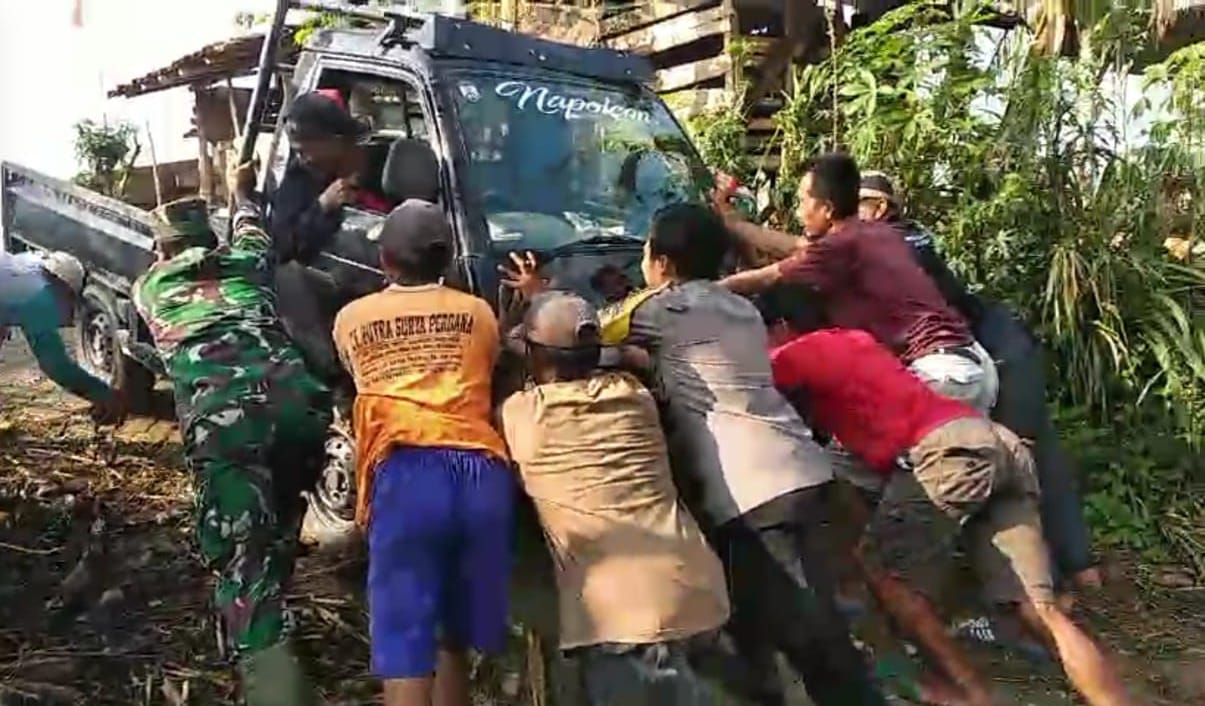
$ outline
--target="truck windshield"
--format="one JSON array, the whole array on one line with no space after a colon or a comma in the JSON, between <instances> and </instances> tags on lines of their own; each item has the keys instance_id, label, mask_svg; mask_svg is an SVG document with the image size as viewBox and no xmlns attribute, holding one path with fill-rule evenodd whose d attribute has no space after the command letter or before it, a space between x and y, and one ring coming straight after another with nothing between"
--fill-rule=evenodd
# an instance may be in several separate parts
<instances>
[{"instance_id":1,"label":"truck windshield","mask_svg":"<svg viewBox=\"0 0 1205 706\"><path fill-rule=\"evenodd\" d=\"M470 164L468 186L481 198L492 242L501 249L553 250L579 241L644 240L652 214L669 203L704 200L709 178L691 145L662 102L651 93L595 83L481 72L455 74L450 84Z\"/></svg>"}]
</instances>

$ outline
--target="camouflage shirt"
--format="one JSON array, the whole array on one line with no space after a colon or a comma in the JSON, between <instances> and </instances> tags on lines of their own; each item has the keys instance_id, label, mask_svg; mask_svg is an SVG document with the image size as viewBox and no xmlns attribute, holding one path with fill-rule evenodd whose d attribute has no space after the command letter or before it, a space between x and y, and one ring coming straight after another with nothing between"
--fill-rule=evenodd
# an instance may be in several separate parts
<instances>
[{"instance_id":1,"label":"camouflage shirt","mask_svg":"<svg viewBox=\"0 0 1205 706\"><path fill-rule=\"evenodd\" d=\"M272 281L274 265L270 239L260 225L258 209L253 205L244 205L234 215L232 242L213 248L192 247L165 261L157 262L133 284L134 306L148 326L159 353L169 371L174 370L173 357L184 349L232 334L238 338L262 341L269 347L284 339L283 328L277 315Z\"/></svg>"}]
</instances>

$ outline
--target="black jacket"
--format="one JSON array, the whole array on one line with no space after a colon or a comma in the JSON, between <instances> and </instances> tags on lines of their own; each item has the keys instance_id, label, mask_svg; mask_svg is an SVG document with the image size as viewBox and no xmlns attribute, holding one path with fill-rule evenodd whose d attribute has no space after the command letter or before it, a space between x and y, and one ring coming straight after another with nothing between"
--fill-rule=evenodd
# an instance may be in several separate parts
<instances>
[{"instance_id":1,"label":"black jacket","mask_svg":"<svg viewBox=\"0 0 1205 706\"><path fill-rule=\"evenodd\" d=\"M896 226L901 229L906 240L912 248L916 260L935 283L946 301L952 306L971 324L972 328L976 327L984 312L984 302L977 296L969 291L961 280L948 267L936 248L933 234L921 226L913 222L900 222Z\"/></svg>"},{"instance_id":2,"label":"black jacket","mask_svg":"<svg viewBox=\"0 0 1205 706\"><path fill-rule=\"evenodd\" d=\"M329 184L329 180L323 183L312 172L296 159L292 157L272 197L268 212L268 229L280 262L295 260L310 263L332 239L342 225L342 208L330 213L323 211L318 201L320 195Z\"/></svg>"},{"instance_id":3,"label":"black jacket","mask_svg":"<svg viewBox=\"0 0 1205 706\"><path fill-rule=\"evenodd\" d=\"M912 249L917 261L935 283L948 303L966 318L976 339L998 360L1012 360L1017 357L1030 354L1037 347L1037 340L1031 329L1008 307L1003 303L982 298L968 290L963 282L950 270L937 250L933 235L921 226L911 222L898 223Z\"/></svg>"}]
</instances>

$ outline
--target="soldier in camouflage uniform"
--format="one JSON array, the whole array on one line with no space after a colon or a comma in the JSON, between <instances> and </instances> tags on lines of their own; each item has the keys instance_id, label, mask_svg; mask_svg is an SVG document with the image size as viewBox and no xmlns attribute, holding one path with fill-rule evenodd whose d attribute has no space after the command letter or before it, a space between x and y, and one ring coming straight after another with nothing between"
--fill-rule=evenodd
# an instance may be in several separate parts
<instances>
[{"instance_id":1,"label":"soldier in camouflage uniform","mask_svg":"<svg viewBox=\"0 0 1205 706\"><path fill-rule=\"evenodd\" d=\"M258 207L248 197L255 172L241 167L232 241L219 246L208 222L204 200L188 198L156 209L158 261L134 284L134 305L147 324L173 384L186 455L195 479L197 535L202 557L218 576L215 599L226 649L238 659L245 697L251 706L298 706L313 703L315 697L287 642L288 624L283 587L292 571L304 501L299 493L314 483L323 458L323 443L331 420L327 390L305 370L301 353L288 338L277 315L271 286L274 261L268 236L261 227Z\"/></svg>"}]
</instances>

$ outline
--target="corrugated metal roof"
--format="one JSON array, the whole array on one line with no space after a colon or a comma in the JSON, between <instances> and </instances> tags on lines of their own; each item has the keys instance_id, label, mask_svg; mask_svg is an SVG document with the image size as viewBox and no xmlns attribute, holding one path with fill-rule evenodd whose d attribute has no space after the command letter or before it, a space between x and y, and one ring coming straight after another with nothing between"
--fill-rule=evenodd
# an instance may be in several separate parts
<instances>
[{"instance_id":1,"label":"corrugated metal roof","mask_svg":"<svg viewBox=\"0 0 1205 706\"><path fill-rule=\"evenodd\" d=\"M209 84L219 80L245 75L255 71L264 39L263 34L253 34L221 41L211 44L178 59L167 66L153 71L114 88L107 93L109 97L133 97L186 85ZM281 59L287 62L298 51L293 39L293 28L286 28L282 41Z\"/></svg>"}]
</instances>

